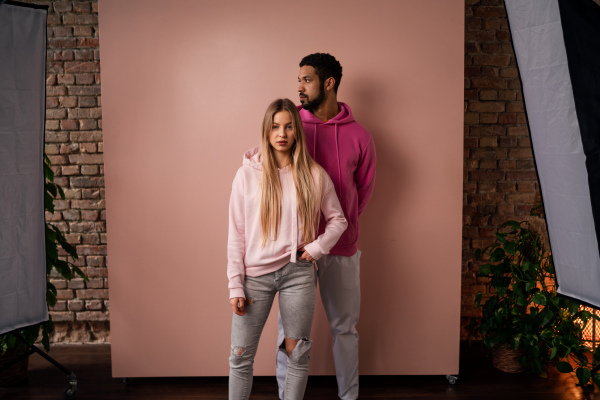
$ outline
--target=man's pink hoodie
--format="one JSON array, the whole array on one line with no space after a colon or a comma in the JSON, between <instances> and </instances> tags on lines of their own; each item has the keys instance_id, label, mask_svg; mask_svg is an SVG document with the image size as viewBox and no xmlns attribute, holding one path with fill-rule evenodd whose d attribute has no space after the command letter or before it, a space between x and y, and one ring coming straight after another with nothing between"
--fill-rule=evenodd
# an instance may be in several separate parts
<instances>
[{"instance_id":1,"label":"man's pink hoodie","mask_svg":"<svg viewBox=\"0 0 600 400\"><path fill-rule=\"evenodd\" d=\"M364 210L372 195L375 180L376 158L375 148L371 134L354 119L349 106L342 102L338 102L340 112L333 118L325 122L316 117L309 111L298 105L305 132L306 142L310 154L316 162L324 168L332 180L342 207L345 216L348 222L348 227L336 245L330 250L331 255L353 256L358 250L357 243L359 235L358 218Z\"/></svg>"},{"instance_id":2,"label":"man's pink hoodie","mask_svg":"<svg viewBox=\"0 0 600 400\"><path fill-rule=\"evenodd\" d=\"M330 251L348 226L334 189L332 181L322 169L313 173L318 186L322 184L322 200L320 205L323 218L321 222L321 232L313 242L305 244L302 239L302 226L297 212L296 193L291 166L279 169L278 173L282 189L281 210L281 222L277 240L268 240L264 247L260 246L262 239L262 232L260 216L260 200L261 196L260 185L262 178L262 158L258 146L244 154L242 167L238 169L232 187L229 210L228 258L227 273L229 281L230 298L245 297L243 286L245 276L261 276L278 270L289 262L296 262L296 250L302 247L316 260Z\"/></svg>"}]
</instances>

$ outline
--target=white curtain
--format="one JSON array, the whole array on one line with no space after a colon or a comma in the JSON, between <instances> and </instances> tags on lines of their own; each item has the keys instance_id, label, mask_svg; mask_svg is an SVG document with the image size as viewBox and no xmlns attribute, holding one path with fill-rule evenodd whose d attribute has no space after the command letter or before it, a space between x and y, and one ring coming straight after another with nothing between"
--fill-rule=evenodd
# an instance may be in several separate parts
<instances>
[{"instance_id":1,"label":"white curtain","mask_svg":"<svg viewBox=\"0 0 600 400\"><path fill-rule=\"evenodd\" d=\"M541 187L552 252L559 286L558 293L580 302L600 308L600 269L599 244L592 210L594 202L590 195L591 184L586 166L586 155L590 150L582 139L581 118L583 114L578 109L569 65L568 52L564 36L564 29L578 29L584 26L580 22L561 13L562 6L594 7L591 1L569 0L563 4L558 0L505 0L518 67L523 86L524 97L537 169ZM595 84L592 79L586 84ZM579 11L573 9L574 16ZM582 60L585 64L590 60Z\"/></svg>"},{"instance_id":2,"label":"white curtain","mask_svg":"<svg viewBox=\"0 0 600 400\"><path fill-rule=\"evenodd\" d=\"M47 9L3 3L0 7L0 334L47 320L44 219L44 194L43 159L45 112L45 74Z\"/></svg>"}]
</instances>

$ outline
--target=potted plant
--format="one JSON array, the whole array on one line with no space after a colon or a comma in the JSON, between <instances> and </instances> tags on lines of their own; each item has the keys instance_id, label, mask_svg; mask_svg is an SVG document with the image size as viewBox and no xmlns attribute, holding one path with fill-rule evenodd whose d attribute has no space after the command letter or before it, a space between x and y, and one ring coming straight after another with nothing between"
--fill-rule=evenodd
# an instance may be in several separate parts
<instances>
[{"instance_id":1,"label":"potted plant","mask_svg":"<svg viewBox=\"0 0 600 400\"><path fill-rule=\"evenodd\" d=\"M78 256L74 247L68 243L62 232L56 227L46 222L45 227L46 269L47 278L54 269L63 278L69 281L73 278L73 272L88 281L83 271L69 260L77 260ZM45 195L44 200L44 207L47 212L54 213L54 200L59 197L64 200L65 196L61 187L54 183L54 176L49 158L44 154ZM24 338L28 345L33 345L38 339L41 332L41 341L45 350L49 352L50 336L53 332L54 326L50 315L49 320L43 323L21 329L16 332ZM20 342L14 334L8 333L0 336L0 367L9 359L18 357L25 349L25 345ZM27 364L27 357L22 364L14 366L18 373L7 372L8 379L0 379L1 384L14 384L26 378ZM46 300L49 308L54 307L57 301L57 290L51 282L47 280ZM67 254L66 258L59 256L59 247L63 249Z\"/></svg>"},{"instance_id":2,"label":"potted plant","mask_svg":"<svg viewBox=\"0 0 600 400\"><path fill-rule=\"evenodd\" d=\"M547 366L554 366L561 372L575 372L578 379L578 385L585 386L592 382L600 387L600 373L591 374L594 367L600 360L600 347L595 353L583 342L583 330L591 318L600 319L587 311L581 310L578 304L556 295L555 273L551 254L545 248L539 235L530 231L527 222L508 221L502 225L493 243L475 254L476 258L484 261L479 270L478 277L482 278L488 288L487 293L477 292L474 306L481 307L482 315L480 319L472 319L470 323L470 334L482 338L485 346L496 358L512 352L524 370L545 376Z\"/></svg>"}]
</instances>

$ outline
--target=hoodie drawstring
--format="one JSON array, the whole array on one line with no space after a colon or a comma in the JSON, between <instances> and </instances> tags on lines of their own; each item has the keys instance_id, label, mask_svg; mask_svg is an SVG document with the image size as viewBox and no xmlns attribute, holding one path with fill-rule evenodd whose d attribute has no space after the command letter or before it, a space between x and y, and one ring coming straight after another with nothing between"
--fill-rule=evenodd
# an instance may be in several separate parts
<instances>
[{"instance_id":1,"label":"hoodie drawstring","mask_svg":"<svg viewBox=\"0 0 600 400\"><path fill-rule=\"evenodd\" d=\"M336 149L337 156L338 174L338 180L340 187L340 191L339 196L341 197L342 196L343 188L343 183L341 175L341 162L339 152L339 148L338 129L338 125L339 124L335 123L335 129Z\"/></svg>"},{"instance_id":2,"label":"hoodie drawstring","mask_svg":"<svg viewBox=\"0 0 600 400\"><path fill-rule=\"evenodd\" d=\"M316 160L316 151L317 133L317 124L314 124L315 129L314 133L313 150L313 154Z\"/></svg>"}]
</instances>

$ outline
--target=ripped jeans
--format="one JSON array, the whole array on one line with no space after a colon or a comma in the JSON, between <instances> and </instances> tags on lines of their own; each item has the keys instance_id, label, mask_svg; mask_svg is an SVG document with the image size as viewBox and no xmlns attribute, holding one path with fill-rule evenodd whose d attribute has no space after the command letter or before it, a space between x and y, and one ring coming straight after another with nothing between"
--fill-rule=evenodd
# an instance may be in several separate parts
<instances>
[{"instance_id":1,"label":"ripped jeans","mask_svg":"<svg viewBox=\"0 0 600 400\"><path fill-rule=\"evenodd\" d=\"M261 334L271 309L275 294L279 291L279 304L284 333L287 338L300 340L288 358L288 367L285 381L284 400L299 400L303 398L308 376L309 355L312 343L309 339L314 311L316 291L316 276L313 264L308 262L290 262L277 271L258 277L245 276L244 290L247 300L244 317L233 314L232 326L229 383L229 399L248 399L252 388L253 372L253 363ZM284 342L278 350L287 355Z\"/></svg>"}]
</instances>

